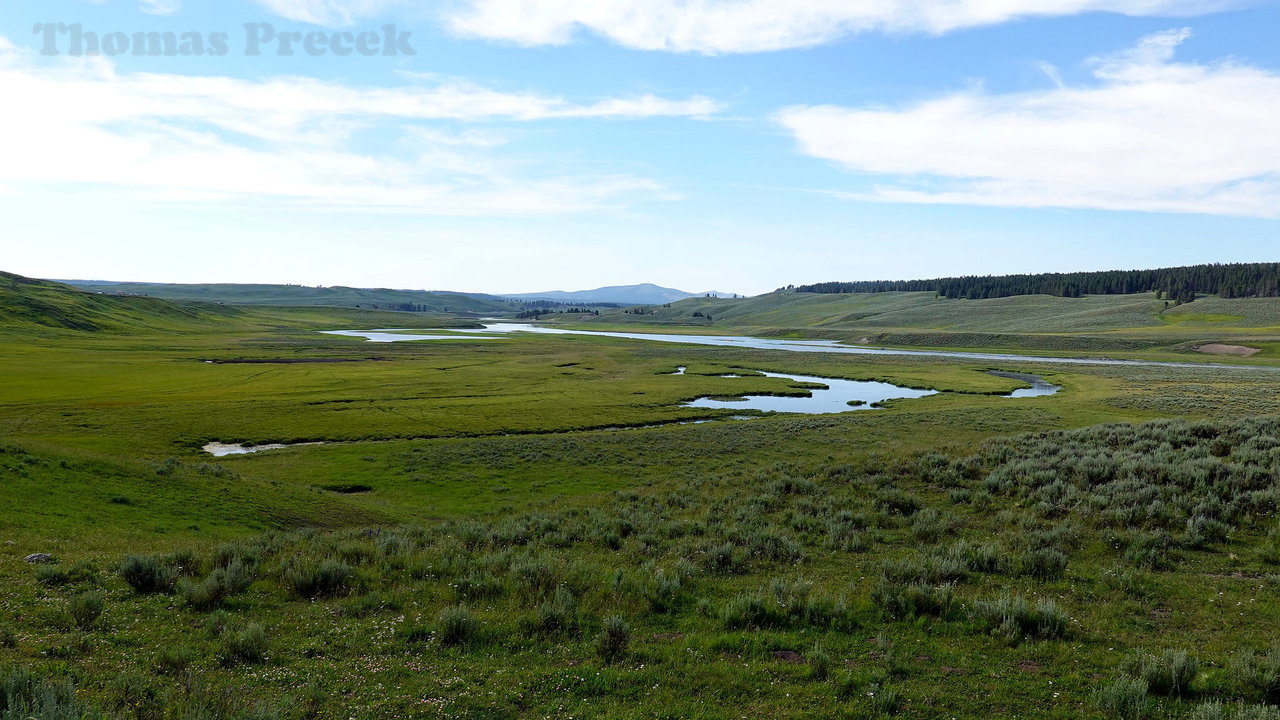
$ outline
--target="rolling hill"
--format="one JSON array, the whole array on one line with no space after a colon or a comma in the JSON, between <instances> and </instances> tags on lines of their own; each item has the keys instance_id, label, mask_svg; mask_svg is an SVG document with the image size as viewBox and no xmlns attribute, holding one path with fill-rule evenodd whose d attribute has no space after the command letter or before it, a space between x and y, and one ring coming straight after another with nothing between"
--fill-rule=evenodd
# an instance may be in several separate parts
<instances>
[{"instance_id":1,"label":"rolling hill","mask_svg":"<svg viewBox=\"0 0 1280 720\"><path fill-rule=\"evenodd\" d=\"M283 327L308 327L356 326L383 327L409 322L431 326L470 325L470 321L443 314L429 315L350 307L311 306L304 303L293 307L235 305L210 302L169 300L135 295L98 293L56 282L29 278L0 271L0 331L26 333L70 331L94 333L192 332L255 330Z\"/></svg>"},{"instance_id":2,"label":"rolling hill","mask_svg":"<svg viewBox=\"0 0 1280 720\"><path fill-rule=\"evenodd\" d=\"M339 286L327 287L269 284L171 284L69 280L65 282L88 292L135 295L172 300L190 300L233 305L326 306L382 310L445 313L496 313L513 311L512 305L494 296L462 293L388 289L365 289Z\"/></svg>"},{"instance_id":3,"label":"rolling hill","mask_svg":"<svg viewBox=\"0 0 1280 720\"><path fill-rule=\"evenodd\" d=\"M942 298L931 292L799 293L786 290L755 297L738 299L692 298L664 306L606 312L597 317L574 318L575 322L598 325L696 328L747 335L790 335L836 339L860 344L1081 351L1136 350L1220 342L1267 343L1280 341L1280 298L1266 297L1244 298L1200 297L1193 303L1170 305L1152 293L1074 297L1027 295L975 300Z\"/></svg>"},{"instance_id":4,"label":"rolling hill","mask_svg":"<svg viewBox=\"0 0 1280 720\"><path fill-rule=\"evenodd\" d=\"M100 295L55 282L33 279L0 271L0 328L47 328L86 331L121 330L188 326L192 324L210 324L238 319L242 312L234 308L203 304L184 305L148 297Z\"/></svg>"}]
</instances>

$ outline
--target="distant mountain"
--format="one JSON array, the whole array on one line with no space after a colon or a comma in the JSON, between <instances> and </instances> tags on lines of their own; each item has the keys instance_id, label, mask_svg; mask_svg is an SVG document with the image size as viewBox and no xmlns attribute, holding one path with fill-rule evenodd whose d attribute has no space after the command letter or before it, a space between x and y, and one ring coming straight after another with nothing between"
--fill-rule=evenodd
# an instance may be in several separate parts
<instances>
[{"instance_id":1,"label":"distant mountain","mask_svg":"<svg viewBox=\"0 0 1280 720\"><path fill-rule=\"evenodd\" d=\"M67 280L63 282L89 292L120 295L137 295L170 300L192 300L233 305L326 306L401 311L464 313L499 313L512 311L511 304L491 295L409 290L262 284L176 284Z\"/></svg>"},{"instance_id":2,"label":"distant mountain","mask_svg":"<svg viewBox=\"0 0 1280 720\"><path fill-rule=\"evenodd\" d=\"M521 300L549 300L573 303L614 303L640 305L663 304L693 297L702 297L708 295L719 297L732 297L731 293L713 292L693 293L647 283L636 285L604 287L592 290L574 291L550 291L546 292L504 295L503 297Z\"/></svg>"}]
</instances>

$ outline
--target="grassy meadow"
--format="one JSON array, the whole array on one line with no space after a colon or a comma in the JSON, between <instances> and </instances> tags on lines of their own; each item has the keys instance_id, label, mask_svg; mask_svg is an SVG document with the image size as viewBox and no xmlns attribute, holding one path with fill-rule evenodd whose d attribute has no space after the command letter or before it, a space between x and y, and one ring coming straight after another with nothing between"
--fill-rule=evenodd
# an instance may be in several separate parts
<instances>
[{"instance_id":1,"label":"grassy meadow","mask_svg":"<svg viewBox=\"0 0 1280 720\"><path fill-rule=\"evenodd\" d=\"M665 306L602 313L597 319L550 315L549 320L573 322L596 328L613 327L625 329L680 327L680 331L827 338L859 344L977 350L992 349L1032 354L1091 355L1161 359L1213 358L1195 352L1196 347L1209 343L1242 344L1262 350L1255 358L1280 358L1280 298L1249 298L1225 299L1207 295L1187 304L1169 304L1150 293L1127 295L1094 295L1078 298L1039 295L977 300L937 298L934 293L893 292L858 294L822 294L781 291L752 298L696 298Z\"/></svg>"},{"instance_id":2,"label":"grassy meadow","mask_svg":"<svg viewBox=\"0 0 1280 720\"><path fill-rule=\"evenodd\" d=\"M380 344L318 333L322 329L438 326L469 321L338 308L245 308L99 296L14 280L0 295L0 618L0 718L154 718L158 720L306 718L1255 718L1280 718L1280 605L1275 602L1280 563L1280 435L1277 375L1266 353L1204 369L815 354L649 343L586 336L533 336ZM944 392L866 412L728 420L734 412L680 407L693 397L805 392L783 378L716 376L754 370L885 381ZM1055 338L1151 335L1158 344L1107 353L1189 358L1175 347L1190 337L1267 336L1269 307L1206 298L1160 315L1193 317L1144 325L1137 301L1115 302L1113 327L1064 318ZM761 326L717 312L699 331L797 329L820 304L806 300ZM1055 396L1015 400L997 395L1020 385L985 370L1037 372L1064 388ZM207 442L311 444L215 459L199 449ZM995 315L954 332L1022 335ZM861 332L865 319L814 323L810 334ZM606 323L664 326L660 316L604 315ZM878 298L910 314L921 298ZM679 311L737 301L678 302ZM30 553L50 553L50 563L23 562Z\"/></svg>"}]
</instances>

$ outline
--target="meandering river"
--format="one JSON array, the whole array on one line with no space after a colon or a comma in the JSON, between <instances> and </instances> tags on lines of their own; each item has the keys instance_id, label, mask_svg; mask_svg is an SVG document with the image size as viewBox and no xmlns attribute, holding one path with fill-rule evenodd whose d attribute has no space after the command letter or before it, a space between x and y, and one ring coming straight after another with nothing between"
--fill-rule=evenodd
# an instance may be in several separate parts
<instances>
[{"instance_id":1,"label":"meandering river","mask_svg":"<svg viewBox=\"0 0 1280 720\"><path fill-rule=\"evenodd\" d=\"M938 357L980 360L1029 362L1059 364L1136 366L1183 368L1210 368L1222 370L1275 370L1280 368L1268 366L1244 366L1227 364L1108 359L1098 358L1059 357L937 350L916 350L847 345L831 340L805 340L740 336L694 335L571 330L521 323L491 323L479 329L442 329L436 332L448 332L457 334L415 334L411 331L388 329L361 331L325 331L329 334L364 338L373 342L396 342L426 340L495 339L505 334L522 332L544 334L599 336L647 341L797 352Z\"/></svg>"},{"instance_id":2,"label":"meandering river","mask_svg":"<svg viewBox=\"0 0 1280 720\"><path fill-rule=\"evenodd\" d=\"M804 352L934 355L1000 359L1024 359L1019 357L993 354L902 351L845 346L827 340L787 340L732 336L677 335L580 331L538 326L525 323L494 323L479 329L458 329L451 335L421 334L403 330L387 329L364 331L328 331L328 334L362 338L379 343L427 340L464 339L498 339L503 335L519 332L561 335L587 335L675 343ZM938 394L936 390L920 390L877 381L859 381L768 372L761 372L763 376L787 379L812 385L807 396L752 395L703 397L684 404L688 407L816 414L827 414L874 408L884 401L917 398ZM1051 395L1062 389L1035 375L991 370L991 374L1025 381L1030 387L1017 389L1004 397L1021 398ZM682 375L687 368L681 367L673 374Z\"/></svg>"}]
</instances>

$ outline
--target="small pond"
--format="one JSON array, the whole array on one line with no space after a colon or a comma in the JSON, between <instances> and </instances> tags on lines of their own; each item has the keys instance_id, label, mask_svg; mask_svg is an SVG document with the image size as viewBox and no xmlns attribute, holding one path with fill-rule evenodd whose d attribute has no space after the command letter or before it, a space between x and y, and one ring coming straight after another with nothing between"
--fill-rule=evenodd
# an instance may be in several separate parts
<instances>
[{"instance_id":1,"label":"small pond","mask_svg":"<svg viewBox=\"0 0 1280 720\"><path fill-rule=\"evenodd\" d=\"M783 412L813 414L839 413L872 408L875 404L894 399L918 398L938 394L935 390L918 390L875 381L857 381L809 376L762 372L765 377L779 378L821 386L808 388L809 397L790 396L750 395L732 399L702 398L684 404L685 407L740 410L747 409L771 412Z\"/></svg>"}]
</instances>

